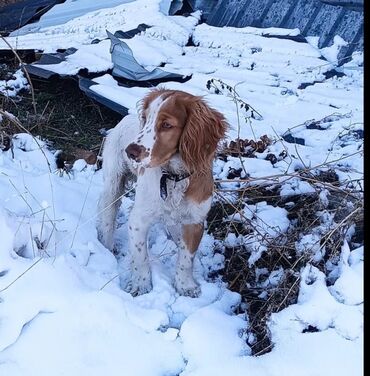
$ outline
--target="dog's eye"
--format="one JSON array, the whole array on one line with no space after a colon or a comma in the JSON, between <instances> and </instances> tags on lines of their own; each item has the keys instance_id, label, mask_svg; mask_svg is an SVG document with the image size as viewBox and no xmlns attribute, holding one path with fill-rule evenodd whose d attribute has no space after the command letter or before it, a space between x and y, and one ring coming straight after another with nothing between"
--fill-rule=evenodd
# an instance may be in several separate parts
<instances>
[{"instance_id":1,"label":"dog's eye","mask_svg":"<svg viewBox=\"0 0 370 376\"><path fill-rule=\"evenodd\" d=\"M161 126L163 129L170 129L174 127L169 123L167 122L163 122Z\"/></svg>"}]
</instances>

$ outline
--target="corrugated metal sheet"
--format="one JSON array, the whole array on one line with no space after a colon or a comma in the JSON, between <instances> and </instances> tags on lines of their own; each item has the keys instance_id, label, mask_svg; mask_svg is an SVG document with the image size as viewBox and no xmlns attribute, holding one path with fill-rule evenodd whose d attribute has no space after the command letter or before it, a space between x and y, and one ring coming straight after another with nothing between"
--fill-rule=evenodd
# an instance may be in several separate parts
<instances>
[{"instance_id":1,"label":"corrugated metal sheet","mask_svg":"<svg viewBox=\"0 0 370 376\"><path fill-rule=\"evenodd\" d=\"M214 26L224 26L243 27L247 26L264 27L299 28L303 36L319 36L319 48L331 46L334 38L337 34L350 43L340 51L340 58L348 56L355 50L363 50L363 23L364 19L363 6L363 0L246 0L221 0L217 1L195 0L190 0L197 9L204 9L207 23Z\"/></svg>"}]
</instances>

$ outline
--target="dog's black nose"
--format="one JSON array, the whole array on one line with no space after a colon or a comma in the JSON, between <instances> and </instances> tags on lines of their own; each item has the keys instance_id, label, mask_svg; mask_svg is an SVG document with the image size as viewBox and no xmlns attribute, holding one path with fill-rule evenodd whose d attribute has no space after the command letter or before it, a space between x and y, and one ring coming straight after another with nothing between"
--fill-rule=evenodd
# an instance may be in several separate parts
<instances>
[{"instance_id":1,"label":"dog's black nose","mask_svg":"<svg viewBox=\"0 0 370 376\"><path fill-rule=\"evenodd\" d=\"M128 157L133 160L138 161L142 158L139 157L144 154L145 150L145 149L142 145L134 144L136 143L132 143L128 145L128 146L125 150L127 154Z\"/></svg>"}]
</instances>

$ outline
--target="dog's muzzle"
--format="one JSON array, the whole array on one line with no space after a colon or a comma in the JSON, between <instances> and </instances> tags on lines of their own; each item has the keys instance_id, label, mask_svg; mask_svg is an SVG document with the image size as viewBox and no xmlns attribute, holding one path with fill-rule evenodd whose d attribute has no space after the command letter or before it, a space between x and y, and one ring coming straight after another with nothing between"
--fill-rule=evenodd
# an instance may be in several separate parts
<instances>
[{"instance_id":1,"label":"dog's muzzle","mask_svg":"<svg viewBox=\"0 0 370 376\"><path fill-rule=\"evenodd\" d=\"M128 146L125 150L128 157L129 158L137 162L139 162L149 155L144 146L136 144L137 143L132 143L128 145Z\"/></svg>"}]
</instances>

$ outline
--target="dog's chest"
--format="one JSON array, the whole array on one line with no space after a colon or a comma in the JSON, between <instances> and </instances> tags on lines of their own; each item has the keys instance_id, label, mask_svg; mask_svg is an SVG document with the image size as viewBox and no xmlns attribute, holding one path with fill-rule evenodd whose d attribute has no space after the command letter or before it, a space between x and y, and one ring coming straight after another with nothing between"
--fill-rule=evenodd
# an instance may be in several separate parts
<instances>
[{"instance_id":1,"label":"dog's chest","mask_svg":"<svg viewBox=\"0 0 370 376\"><path fill-rule=\"evenodd\" d=\"M186 194L189 184L189 177L178 181L166 179L166 195L161 194L161 186L160 182L162 174L160 170L148 169L143 176L138 177L138 182L135 201L138 206L144 209L152 222L158 220L170 226L176 225L180 223L184 224L189 223L202 223L207 214L211 204L211 197L201 203L196 203L188 199Z\"/></svg>"},{"instance_id":2,"label":"dog's chest","mask_svg":"<svg viewBox=\"0 0 370 376\"><path fill-rule=\"evenodd\" d=\"M188 187L189 179L185 179L177 182L172 180L167 180L165 184L166 184L167 197L160 197L160 204L162 208L162 214L164 222L169 222L169 224L174 224L178 222L182 222L191 216L191 210L189 210L189 203L186 199L185 194L187 187Z\"/></svg>"}]
</instances>

